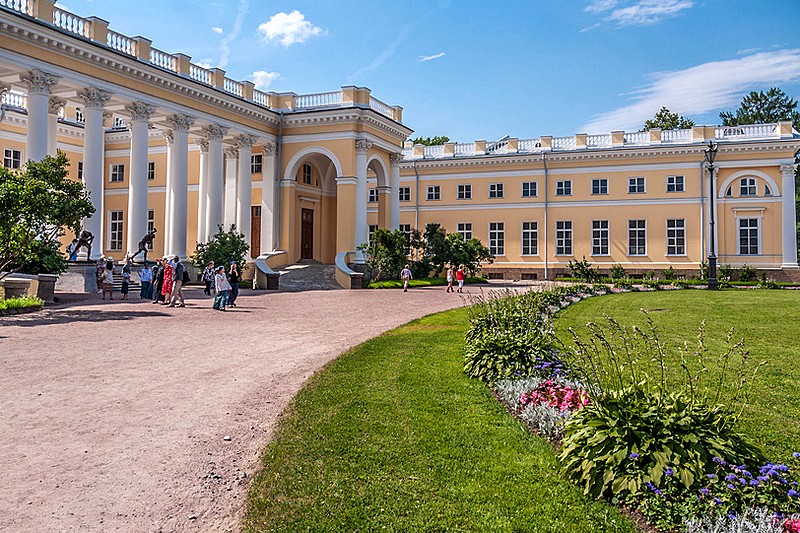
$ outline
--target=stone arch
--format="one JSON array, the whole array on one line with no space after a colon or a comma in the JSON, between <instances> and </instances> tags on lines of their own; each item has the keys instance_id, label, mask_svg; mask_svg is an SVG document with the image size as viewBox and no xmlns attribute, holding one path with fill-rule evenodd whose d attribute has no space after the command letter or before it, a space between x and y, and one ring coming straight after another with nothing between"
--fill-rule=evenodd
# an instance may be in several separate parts
<instances>
[{"instance_id":1,"label":"stone arch","mask_svg":"<svg viewBox=\"0 0 800 533\"><path fill-rule=\"evenodd\" d=\"M283 179L289 181L295 177L301 165L310 159L314 159L314 156L324 156L331 162L336 172L336 176L342 176L342 166L335 154L326 148L318 146L310 146L300 150L288 161Z\"/></svg>"},{"instance_id":2,"label":"stone arch","mask_svg":"<svg viewBox=\"0 0 800 533\"><path fill-rule=\"evenodd\" d=\"M373 153L368 159L367 164L367 169L375 174L377 182L377 186L380 187L389 186L389 171L385 162L381 156L377 153Z\"/></svg>"},{"instance_id":3,"label":"stone arch","mask_svg":"<svg viewBox=\"0 0 800 533\"><path fill-rule=\"evenodd\" d=\"M762 171L754 170L742 170L733 173L723 182L716 192L719 198L724 198L727 188L735 181L744 177L754 177L759 178L767 183L773 196L778 196L778 191L781 191L781 196L783 192L772 177Z\"/></svg>"}]
</instances>

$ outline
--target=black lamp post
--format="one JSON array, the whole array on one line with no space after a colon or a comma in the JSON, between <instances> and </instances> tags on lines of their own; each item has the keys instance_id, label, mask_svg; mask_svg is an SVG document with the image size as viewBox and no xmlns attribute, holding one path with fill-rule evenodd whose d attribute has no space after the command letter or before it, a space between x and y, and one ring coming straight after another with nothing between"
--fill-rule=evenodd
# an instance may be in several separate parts
<instances>
[{"instance_id":1,"label":"black lamp post","mask_svg":"<svg viewBox=\"0 0 800 533\"><path fill-rule=\"evenodd\" d=\"M708 258L708 290L718 290L717 271L717 257L715 251L715 226L714 201L716 193L714 179L714 161L719 147L712 142L714 141L709 141L708 147L705 151L706 160L708 161L708 165L710 185L710 193L709 197L710 207L710 248Z\"/></svg>"}]
</instances>

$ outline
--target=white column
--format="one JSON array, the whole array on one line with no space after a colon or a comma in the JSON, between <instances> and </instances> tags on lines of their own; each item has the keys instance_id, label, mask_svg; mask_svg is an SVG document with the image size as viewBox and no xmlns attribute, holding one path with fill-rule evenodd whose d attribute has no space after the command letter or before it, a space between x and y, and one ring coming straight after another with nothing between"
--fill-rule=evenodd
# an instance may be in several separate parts
<instances>
[{"instance_id":1,"label":"white column","mask_svg":"<svg viewBox=\"0 0 800 533\"><path fill-rule=\"evenodd\" d=\"M92 204L96 211L92 216L84 220L83 227L94 235L91 260L99 259L103 252L105 244L103 236L105 214L103 212L104 168L104 142L103 107L110 98L112 93L94 87L90 87L79 91L78 95L84 102L84 144L83 177L85 187L89 193Z\"/></svg>"},{"instance_id":2,"label":"white column","mask_svg":"<svg viewBox=\"0 0 800 533\"><path fill-rule=\"evenodd\" d=\"M245 241L249 247L251 240L251 215L252 193L251 164L252 147L255 141L255 137L247 134L237 135L235 139L239 151L238 160L237 201L237 211L236 222L238 231L244 235ZM247 258L251 256L248 250Z\"/></svg>"},{"instance_id":3,"label":"white column","mask_svg":"<svg viewBox=\"0 0 800 533\"><path fill-rule=\"evenodd\" d=\"M209 241L218 230L218 226L224 223L224 161L222 140L229 129L216 124L211 124L203 129L208 143L208 160L207 165L208 175L205 206L206 206L205 234Z\"/></svg>"},{"instance_id":4,"label":"white column","mask_svg":"<svg viewBox=\"0 0 800 533\"><path fill-rule=\"evenodd\" d=\"M227 148L225 151L225 184L224 207L224 228L227 232L231 225L236 224L236 212L237 202L236 198L237 186L237 170L238 150L235 148Z\"/></svg>"},{"instance_id":5,"label":"white column","mask_svg":"<svg viewBox=\"0 0 800 533\"><path fill-rule=\"evenodd\" d=\"M366 182L367 168L367 152L372 145L366 139L356 139L356 185L355 196L356 194L354 221L355 237L355 263L362 263L365 261L364 254L357 248L368 242L367 209L367 186Z\"/></svg>"},{"instance_id":6,"label":"white column","mask_svg":"<svg viewBox=\"0 0 800 533\"><path fill-rule=\"evenodd\" d=\"M208 240L206 233L207 205L208 193L208 149L209 147L207 139L198 139L197 143L200 148L198 191L197 218L197 243L206 243Z\"/></svg>"},{"instance_id":7,"label":"white column","mask_svg":"<svg viewBox=\"0 0 800 533\"><path fill-rule=\"evenodd\" d=\"M52 87L57 84L60 77L35 69L20 77L28 85L28 119L25 160L41 161L48 154L48 124L49 98Z\"/></svg>"},{"instance_id":8,"label":"white column","mask_svg":"<svg viewBox=\"0 0 800 533\"><path fill-rule=\"evenodd\" d=\"M797 235L795 201L795 173L796 165L792 164L782 164L780 168L782 176L782 217L783 227L782 248L783 252L782 267L790 267L795 268L798 266L797 259Z\"/></svg>"},{"instance_id":9,"label":"white column","mask_svg":"<svg viewBox=\"0 0 800 533\"><path fill-rule=\"evenodd\" d=\"M274 230L275 228L275 198L277 167L276 152L277 154L277 143L267 142L262 144L263 160L262 202L261 225L261 254L272 252L275 248Z\"/></svg>"},{"instance_id":10,"label":"white column","mask_svg":"<svg viewBox=\"0 0 800 533\"><path fill-rule=\"evenodd\" d=\"M163 254L166 255L172 250L171 239L171 213L173 171L172 167L173 145L174 137L172 129L164 130L164 136L167 147L167 170L165 186L164 221L163 239L164 243Z\"/></svg>"},{"instance_id":11,"label":"white column","mask_svg":"<svg viewBox=\"0 0 800 533\"><path fill-rule=\"evenodd\" d=\"M400 153L390 155L390 160L391 164L390 171L390 176L389 227L390 230L398 230L400 222L399 214L400 212L399 191L400 173L400 164L405 157Z\"/></svg>"},{"instance_id":12,"label":"white column","mask_svg":"<svg viewBox=\"0 0 800 533\"><path fill-rule=\"evenodd\" d=\"M182 260L187 257L186 246L188 179L188 129L194 122L195 118L182 114L174 114L167 119L173 130L173 141L170 165L171 169L171 188L172 192L170 202L170 235L171 255L176 255Z\"/></svg>"},{"instance_id":13,"label":"white column","mask_svg":"<svg viewBox=\"0 0 800 533\"><path fill-rule=\"evenodd\" d=\"M127 230L127 247L129 252L134 253L138 250L138 242L147 232L148 196L148 185L147 181L149 157L149 126L148 121L155 110L155 106L142 102L133 102L124 108L132 115L129 124L131 135L131 148L129 174Z\"/></svg>"},{"instance_id":14,"label":"white column","mask_svg":"<svg viewBox=\"0 0 800 533\"><path fill-rule=\"evenodd\" d=\"M48 155L55 156L57 151L58 115L61 110L66 104L66 100L56 96L51 96L49 99L48 112L48 142L47 151Z\"/></svg>"}]
</instances>

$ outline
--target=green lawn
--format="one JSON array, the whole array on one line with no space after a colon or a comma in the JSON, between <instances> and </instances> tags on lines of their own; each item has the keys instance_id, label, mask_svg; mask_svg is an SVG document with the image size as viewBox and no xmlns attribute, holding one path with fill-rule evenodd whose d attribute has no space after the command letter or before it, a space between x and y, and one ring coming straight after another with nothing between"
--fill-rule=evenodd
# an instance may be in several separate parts
<instances>
[{"instance_id":1,"label":"green lawn","mask_svg":"<svg viewBox=\"0 0 800 533\"><path fill-rule=\"evenodd\" d=\"M734 326L736 339L744 337L752 363L767 361L757 377L739 428L754 443L763 449L771 460L787 461L793 451L800 451L800 290L728 290L713 292L702 290L683 290L643 293L626 293L592 298L569 307L560 313L556 322L557 334L568 344L571 340L567 326L586 332L584 325L590 321L601 323L606 313L624 324L645 324L640 308L646 309L659 328L661 338L673 347L682 346L685 340L694 346L700 322L706 319L706 345L713 349L722 350L728 330Z\"/></svg>"},{"instance_id":2,"label":"green lawn","mask_svg":"<svg viewBox=\"0 0 800 533\"><path fill-rule=\"evenodd\" d=\"M336 360L311 380L284 415L274 440L263 456L263 471L257 476L251 490L244 531L497 531L578 532L583 531L634 532L633 524L608 505L583 498L579 489L561 476L553 448L524 429L501 406L482 383L467 378L461 371L463 339L468 325L464 308L421 319L366 343Z\"/></svg>"}]
</instances>

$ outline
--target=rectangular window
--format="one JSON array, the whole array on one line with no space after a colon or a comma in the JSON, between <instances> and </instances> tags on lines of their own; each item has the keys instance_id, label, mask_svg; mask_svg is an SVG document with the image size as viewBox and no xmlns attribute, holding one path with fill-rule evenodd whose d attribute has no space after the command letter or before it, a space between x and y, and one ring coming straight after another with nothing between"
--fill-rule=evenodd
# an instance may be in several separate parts
<instances>
[{"instance_id":1,"label":"rectangular window","mask_svg":"<svg viewBox=\"0 0 800 533\"><path fill-rule=\"evenodd\" d=\"M489 249L492 254L496 256L504 256L504 223L500 222L491 222L489 225Z\"/></svg>"},{"instance_id":2,"label":"rectangular window","mask_svg":"<svg viewBox=\"0 0 800 533\"><path fill-rule=\"evenodd\" d=\"M472 229L472 223L457 223L457 231L464 239L464 241L468 241L473 238Z\"/></svg>"},{"instance_id":3,"label":"rectangular window","mask_svg":"<svg viewBox=\"0 0 800 533\"><path fill-rule=\"evenodd\" d=\"M629 177L628 192L630 194L634 194L645 193L645 177Z\"/></svg>"},{"instance_id":4,"label":"rectangular window","mask_svg":"<svg viewBox=\"0 0 800 533\"><path fill-rule=\"evenodd\" d=\"M684 176L667 176L667 192L685 192Z\"/></svg>"},{"instance_id":5,"label":"rectangular window","mask_svg":"<svg viewBox=\"0 0 800 533\"><path fill-rule=\"evenodd\" d=\"M313 170L311 165L307 163L303 165L302 169L303 183L308 185L312 185Z\"/></svg>"},{"instance_id":6,"label":"rectangular window","mask_svg":"<svg viewBox=\"0 0 800 533\"><path fill-rule=\"evenodd\" d=\"M522 255L538 255L538 223L534 220L529 222L522 222L522 247L521 245Z\"/></svg>"},{"instance_id":7,"label":"rectangular window","mask_svg":"<svg viewBox=\"0 0 800 533\"><path fill-rule=\"evenodd\" d=\"M262 173L263 165L263 154L251 154L251 174Z\"/></svg>"},{"instance_id":8,"label":"rectangular window","mask_svg":"<svg viewBox=\"0 0 800 533\"><path fill-rule=\"evenodd\" d=\"M110 182L120 182L124 181L124 164L115 164L111 166Z\"/></svg>"},{"instance_id":9,"label":"rectangular window","mask_svg":"<svg viewBox=\"0 0 800 533\"><path fill-rule=\"evenodd\" d=\"M22 152L19 150L6 148L4 151L4 155L3 166L9 169L20 169L22 161Z\"/></svg>"},{"instance_id":10,"label":"rectangular window","mask_svg":"<svg viewBox=\"0 0 800 533\"><path fill-rule=\"evenodd\" d=\"M609 255L609 221L605 220L597 220L592 222L592 255Z\"/></svg>"},{"instance_id":11,"label":"rectangular window","mask_svg":"<svg viewBox=\"0 0 800 533\"><path fill-rule=\"evenodd\" d=\"M109 211L109 250L117 251L122 250L123 230L123 211L119 210L120 211Z\"/></svg>"},{"instance_id":12,"label":"rectangular window","mask_svg":"<svg viewBox=\"0 0 800 533\"><path fill-rule=\"evenodd\" d=\"M368 233L368 241L371 245L372 244L374 232L378 230L378 225L374 225L370 224L369 226Z\"/></svg>"},{"instance_id":13,"label":"rectangular window","mask_svg":"<svg viewBox=\"0 0 800 533\"><path fill-rule=\"evenodd\" d=\"M572 194L571 180L565 180L561 181L556 181L556 196L568 196Z\"/></svg>"},{"instance_id":14,"label":"rectangular window","mask_svg":"<svg viewBox=\"0 0 800 533\"><path fill-rule=\"evenodd\" d=\"M759 255L759 218L743 218L739 220L739 255Z\"/></svg>"},{"instance_id":15,"label":"rectangular window","mask_svg":"<svg viewBox=\"0 0 800 533\"><path fill-rule=\"evenodd\" d=\"M504 198L504 183L493 183L489 185L489 198Z\"/></svg>"},{"instance_id":16,"label":"rectangular window","mask_svg":"<svg viewBox=\"0 0 800 533\"><path fill-rule=\"evenodd\" d=\"M152 161L148 162L148 167L147 180L151 181L156 179L155 178L155 162Z\"/></svg>"},{"instance_id":17,"label":"rectangular window","mask_svg":"<svg viewBox=\"0 0 800 533\"><path fill-rule=\"evenodd\" d=\"M405 236L407 241L410 241L411 233L411 225L409 224L401 224L399 225L399 229Z\"/></svg>"},{"instance_id":18,"label":"rectangular window","mask_svg":"<svg viewBox=\"0 0 800 533\"><path fill-rule=\"evenodd\" d=\"M538 195L538 191L537 182L522 182L522 197L535 197Z\"/></svg>"},{"instance_id":19,"label":"rectangular window","mask_svg":"<svg viewBox=\"0 0 800 533\"><path fill-rule=\"evenodd\" d=\"M597 195L602 195L608 194L608 181L605 177L600 179L592 179L592 194Z\"/></svg>"},{"instance_id":20,"label":"rectangular window","mask_svg":"<svg viewBox=\"0 0 800 533\"><path fill-rule=\"evenodd\" d=\"M400 187L399 190L399 201L402 202L410 202L411 197L410 192L410 187Z\"/></svg>"},{"instance_id":21,"label":"rectangular window","mask_svg":"<svg viewBox=\"0 0 800 533\"><path fill-rule=\"evenodd\" d=\"M685 219L667 219L667 255L685 255L686 253L685 240Z\"/></svg>"},{"instance_id":22,"label":"rectangular window","mask_svg":"<svg viewBox=\"0 0 800 533\"><path fill-rule=\"evenodd\" d=\"M427 186L427 200L432 201L436 201L440 200L440 186L436 185L432 186Z\"/></svg>"},{"instance_id":23,"label":"rectangular window","mask_svg":"<svg viewBox=\"0 0 800 533\"><path fill-rule=\"evenodd\" d=\"M152 232L155 227L155 219L154 210L150 209L147 216L147 231L148 233ZM146 244L147 250L152 251L153 249L153 241L151 241Z\"/></svg>"},{"instance_id":24,"label":"rectangular window","mask_svg":"<svg viewBox=\"0 0 800 533\"><path fill-rule=\"evenodd\" d=\"M629 246L628 255L646 255L646 220L629 220Z\"/></svg>"},{"instance_id":25,"label":"rectangular window","mask_svg":"<svg viewBox=\"0 0 800 533\"><path fill-rule=\"evenodd\" d=\"M82 181L83 179L83 161L79 161L77 167L77 179Z\"/></svg>"},{"instance_id":26,"label":"rectangular window","mask_svg":"<svg viewBox=\"0 0 800 533\"><path fill-rule=\"evenodd\" d=\"M757 196L756 186L756 182L755 178L751 178L742 178L740 182L740 196Z\"/></svg>"},{"instance_id":27,"label":"rectangular window","mask_svg":"<svg viewBox=\"0 0 800 533\"><path fill-rule=\"evenodd\" d=\"M368 202L373 203L378 202L378 189L376 188L369 188L368 191Z\"/></svg>"},{"instance_id":28,"label":"rectangular window","mask_svg":"<svg viewBox=\"0 0 800 533\"><path fill-rule=\"evenodd\" d=\"M572 221L556 221L556 255L572 255Z\"/></svg>"},{"instance_id":29,"label":"rectangular window","mask_svg":"<svg viewBox=\"0 0 800 533\"><path fill-rule=\"evenodd\" d=\"M469 184L459 184L457 187L457 199L472 199L472 186Z\"/></svg>"}]
</instances>

